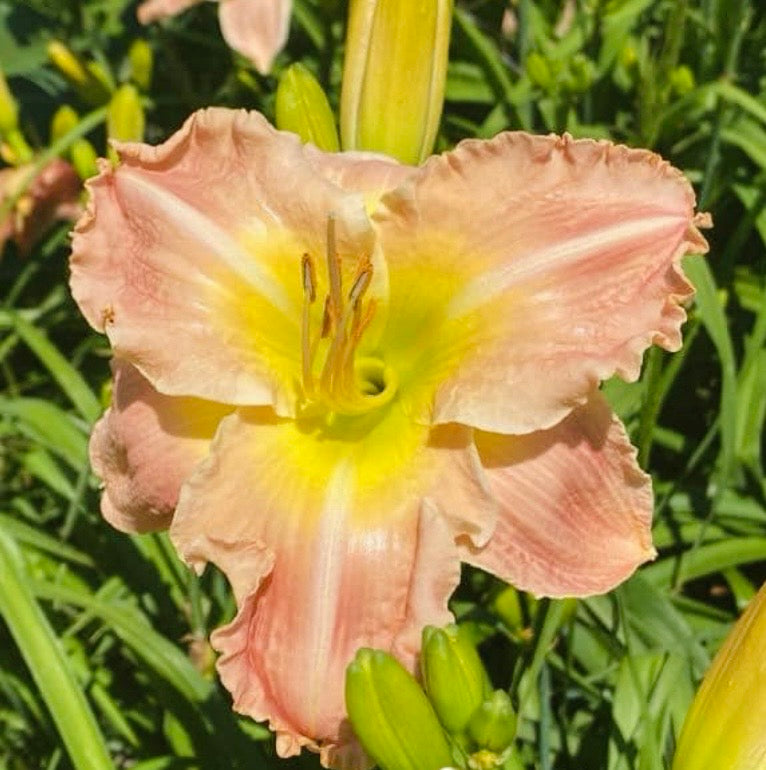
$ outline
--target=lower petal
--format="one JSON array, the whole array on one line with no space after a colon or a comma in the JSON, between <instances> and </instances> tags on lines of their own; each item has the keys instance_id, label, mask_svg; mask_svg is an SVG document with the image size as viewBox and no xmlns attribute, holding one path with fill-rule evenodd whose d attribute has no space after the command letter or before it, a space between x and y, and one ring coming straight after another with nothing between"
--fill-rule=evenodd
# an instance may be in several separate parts
<instances>
[{"instance_id":1,"label":"lower petal","mask_svg":"<svg viewBox=\"0 0 766 770\"><path fill-rule=\"evenodd\" d=\"M303 745L320 752L327 767L360 768L369 765L354 742L346 721L343 691L345 668L359 647L368 646L391 651L413 669L423 625L448 623L447 599L460 578L456 536L484 541L492 524L492 504L479 481L466 477L473 465L470 431L456 426L433 443L428 430L411 424L396 409L357 436L351 426L340 432L274 418L270 410L243 410L225 422L207 460L183 490L170 535L182 554L196 567L212 560L227 574L237 597L239 612L233 623L215 633L214 644L223 654L218 665L223 681L233 694L236 709L271 724L278 734L278 748L283 757L298 753Z\"/></svg>"},{"instance_id":2,"label":"lower petal","mask_svg":"<svg viewBox=\"0 0 766 770\"><path fill-rule=\"evenodd\" d=\"M230 411L227 407L198 399L171 397L158 393L136 369L125 362L115 359L113 363L114 380L112 406L94 428L90 444L91 463L95 472L105 483L101 503L102 514L116 528L123 531L140 533L167 528L172 518L181 485L191 473L194 467L205 455L220 420Z\"/></svg>"},{"instance_id":3,"label":"lower petal","mask_svg":"<svg viewBox=\"0 0 766 770\"><path fill-rule=\"evenodd\" d=\"M501 505L497 527L488 545L481 549L469 546L464 549L463 559L490 572L524 590L547 596L582 596L605 592L627 578L640 564L654 557L650 529L653 503L650 477L639 468L624 429L600 393L594 392L587 403L553 428L522 436L477 433L476 442L492 490Z\"/></svg>"}]
</instances>

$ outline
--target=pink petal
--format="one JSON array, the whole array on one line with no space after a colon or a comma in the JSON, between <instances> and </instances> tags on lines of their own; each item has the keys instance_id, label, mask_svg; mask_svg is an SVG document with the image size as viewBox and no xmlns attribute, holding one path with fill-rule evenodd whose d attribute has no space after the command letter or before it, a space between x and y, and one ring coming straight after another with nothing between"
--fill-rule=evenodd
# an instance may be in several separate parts
<instances>
[{"instance_id":1,"label":"pink petal","mask_svg":"<svg viewBox=\"0 0 766 770\"><path fill-rule=\"evenodd\" d=\"M236 710L269 722L278 735L278 753L287 757L305 746L321 752L326 767L359 768L368 766L346 724L343 690L345 668L360 646L391 650L413 668L422 626L448 622L447 599L459 580L456 536L485 543L493 525L493 505L482 485L469 431L459 426L442 427L429 439L429 430L411 424L403 414L386 417L349 445L347 436L315 425L276 420L268 410L243 410L224 422L207 460L183 490L170 535L178 550L197 568L212 560L229 576L240 611L233 623L214 633L213 644L222 654L218 667L224 684L232 691Z\"/></svg>"},{"instance_id":2,"label":"pink petal","mask_svg":"<svg viewBox=\"0 0 766 770\"><path fill-rule=\"evenodd\" d=\"M600 142L506 132L489 141L467 140L451 152L434 158L384 200L376 219L390 274L390 329L385 342L405 362L439 384L430 416L434 422L458 421L491 431L523 433L554 425L586 397L596 384L616 372L630 381L638 376L642 353L652 342L673 351L681 344L680 327L686 316L681 305L693 292L680 269L680 258L689 251L704 252L708 247L695 226L709 224L706 217L694 217L694 192L682 175L653 153Z\"/></svg>"},{"instance_id":3,"label":"pink petal","mask_svg":"<svg viewBox=\"0 0 766 770\"><path fill-rule=\"evenodd\" d=\"M230 410L220 405L195 399L163 396L153 389L134 367L115 359L112 365L114 377L112 406L94 428L90 444L91 461L94 471L105 482L101 505L102 514L115 528L129 532L145 532L166 528L171 521L181 485L191 473L195 465L205 456L219 422Z\"/></svg>"},{"instance_id":4,"label":"pink petal","mask_svg":"<svg viewBox=\"0 0 766 770\"><path fill-rule=\"evenodd\" d=\"M347 191L361 193L376 204L379 198L395 189L417 170L413 167L402 164L386 155L368 152L355 152L325 153L312 146L306 146L306 155L320 173L335 184Z\"/></svg>"},{"instance_id":5,"label":"pink petal","mask_svg":"<svg viewBox=\"0 0 766 770\"><path fill-rule=\"evenodd\" d=\"M293 0L220 0L219 20L223 36L229 46L251 60L261 74L266 74L270 71L274 58L282 49L287 41Z\"/></svg>"},{"instance_id":6,"label":"pink petal","mask_svg":"<svg viewBox=\"0 0 766 770\"><path fill-rule=\"evenodd\" d=\"M486 548L465 547L463 559L492 573L523 590L546 596L581 596L606 592L627 578L642 563L656 556L651 541L652 494L650 477L637 467L634 451L621 424L599 392L593 392L585 405L574 410L562 423L550 429L518 437L476 432L476 442L492 491L501 504L496 530Z\"/></svg>"},{"instance_id":7,"label":"pink petal","mask_svg":"<svg viewBox=\"0 0 766 770\"><path fill-rule=\"evenodd\" d=\"M189 8L202 2L202 0L146 0L137 8L137 16L140 23L147 24L156 20L173 16Z\"/></svg>"},{"instance_id":8,"label":"pink petal","mask_svg":"<svg viewBox=\"0 0 766 770\"><path fill-rule=\"evenodd\" d=\"M116 354L137 366L159 391L173 395L191 395L223 403L257 405L275 403L282 413L292 413L301 358L300 311L302 300L301 255L311 253L322 267L326 248L328 213L334 212L338 225L338 246L344 269L353 270L361 254L372 252L371 234L360 196L345 193L318 174L295 134L275 131L260 114L240 111L213 109L196 112L170 140L156 149L142 144L117 145L123 162L115 171L105 164L100 175L88 185L92 197L89 209L77 225L73 242L71 289L82 311L96 330L107 332Z\"/></svg>"}]
</instances>

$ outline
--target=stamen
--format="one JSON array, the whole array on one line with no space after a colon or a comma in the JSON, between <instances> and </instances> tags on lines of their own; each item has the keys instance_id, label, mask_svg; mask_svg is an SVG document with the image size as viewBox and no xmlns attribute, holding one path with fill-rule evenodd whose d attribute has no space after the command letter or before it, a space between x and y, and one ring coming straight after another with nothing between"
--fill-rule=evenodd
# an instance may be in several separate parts
<instances>
[{"instance_id":1,"label":"stamen","mask_svg":"<svg viewBox=\"0 0 766 770\"><path fill-rule=\"evenodd\" d=\"M353 306L360 302L372 279L372 268L368 261L360 270L349 293L348 298Z\"/></svg>"},{"instance_id":2,"label":"stamen","mask_svg":"<svg viewBox=\"0 0 766 770\"><path fill-rule=\"evenodd\" d=\"M302 273L304 293L308 298L310 303L314 302L316 298L316 276L313 261L308 253L304 253L302 260Z\"/></svg>"},{"instance_id":3,"label":"stamen","mask_svg":"<svg viewBox=\"0 0 766 770\"><path fill-rule=\"evenodd\" d=\"M336 234L336 218L335 214L331 212L328 216L327 231L327 257L330 305L330 312L334 321L336 321L340 318L342 306L342 279L340 266L340 262L337 251Z\"/></svg>"},{"instance_id":4,"label":"stamen","mask_svg":"<svg viewBox=\"0 0 766 770\"><path fill-rule=\"evenodd\" d=\"M301 337L302 349L302 372L304 395L308 398L313 395L314 387L312 369L314 350L310 340L310 308L316 298L316 279L313 261L308 253L304 253L301 263L304 294Z\"/></svg>"}]
</instances>

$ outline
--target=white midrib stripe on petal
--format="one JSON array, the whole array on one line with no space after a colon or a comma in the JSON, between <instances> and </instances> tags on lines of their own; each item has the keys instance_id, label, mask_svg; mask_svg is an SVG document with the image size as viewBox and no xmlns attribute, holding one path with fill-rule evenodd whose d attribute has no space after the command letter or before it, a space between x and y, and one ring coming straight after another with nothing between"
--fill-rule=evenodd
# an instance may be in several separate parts
<instances>
[{"instance_id":1,"label":"white midrib stripe on petal","mask_svg":"<svg viewBox=\"0 0 766 770\"><path fill-rule=\"evenodd\" d=\"M467 284L462 291L453 298L447 308L447 318L457 318L463 316L490 302L514 286L538 276L548 271L557 271L575 262L588 252L606 247L615 247L634 238L680 226L685 220L677 215L664 215L627 221L559 242L548 248L527 254L521 253L509 259L497 268L481 274Z\"/></svg>"},{"instance_id":2,"label":"white midrib stripe on petal","mask_svg":"<svg viewBox=\"0 0 766 770\"><path fill-rule=\"evenodd\" d=\"M261 295L277 309L290 318L294 317L295 310L283 289L236 240L200 211L166 190L150 182L127 169L122 169L118 177L119 183L128 185L140 191L141 195L149 200L156 209L178 224L180 230L202 244L220 259L228 268L251 284Z\"/></svg>"},{"instance_id":3,"label":"white midrib stripe on petal","mask_svg":"<svg viewBox=\"0 0 766 770\"><path fill-rule=\"evenodd\" d=\"M349 519L351 514L350 503L353 496L353 462L345 456L336 466L327 485L321 511L314 556L314 568L312 574L314 590L307 632L311 640L310 647L315 658L309 687L310 721L314 724L320 715L321 697L332 657L343 568L345 563L345 552Z\"/></svg>"}]
</instances>

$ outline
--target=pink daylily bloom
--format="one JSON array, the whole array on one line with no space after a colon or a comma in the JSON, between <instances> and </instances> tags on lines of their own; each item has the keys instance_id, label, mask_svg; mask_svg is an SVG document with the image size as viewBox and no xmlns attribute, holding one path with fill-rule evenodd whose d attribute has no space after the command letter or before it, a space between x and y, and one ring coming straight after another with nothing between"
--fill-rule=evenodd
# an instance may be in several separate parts
<instances>
[{"instance_id":1,"label":"pink daylily bloom","mask_svg":"<svg viewBox=\"0 0 766 770\"><path fill-rule=\"evenodd\" d=\"M383 648L413 667L423 625L449 622L448 600L465 560L537 594L559 596L604 593L652 557L650 478L639 469L625 432L597 389L613 373L635 380L644 350L652 343L677 350L691 288L679 267L682 255L706 250L691 188L680 173L650 152L564 137L504 133L489 141L470 140L416 168L364 153L325 154L274 128L256 113L212 109L197 113L163 146L118 145L122 163L89 183L92 204L75 229L71 289L89 323L109 336L117 358L114 405L94 431L91 456L105 483L103 512L117 527L142 531L167 525L181 555L198 570L211 560L228 575L239 607L235 621L213 633L220 674L239 711L271 723L282 757L314 749L327 767L362 768L370 765L351 735L343 702L344 669L360 646Z\"/></svg>"},{"instance_id":2,"label":"pink daylily bloom","mask_svg":"<svg viewBox=\"0 0 766 770\"><path fill-rule=\"evenodd\" d=\"M57 158L48 163L32 181L0 223L0 255L7 240L15 241L21 254L28 255L35 244L56 221L76 220L80 213L79 196L81 189L81 182L73 167L65 161ZM24 184L30 170L30 165L0 169L0 204L17 194L20 186Z\"/></svg>"},{"instance_id":3,"label":"pink daylily bloom","mask_svg":"<svg viewBox=\"0 0 766 770\"><path fill-rule=\"evenodd\" d=\"M271 69L275 57L282 50L287 40L293 0L219 0L219 19L222 35L230 47L251 60L260 73L267 74ZM137 13L140 22L144 24L174 15L202 2L204 0L144 0L139 7Z\"/></svg>"}]
</instances>

